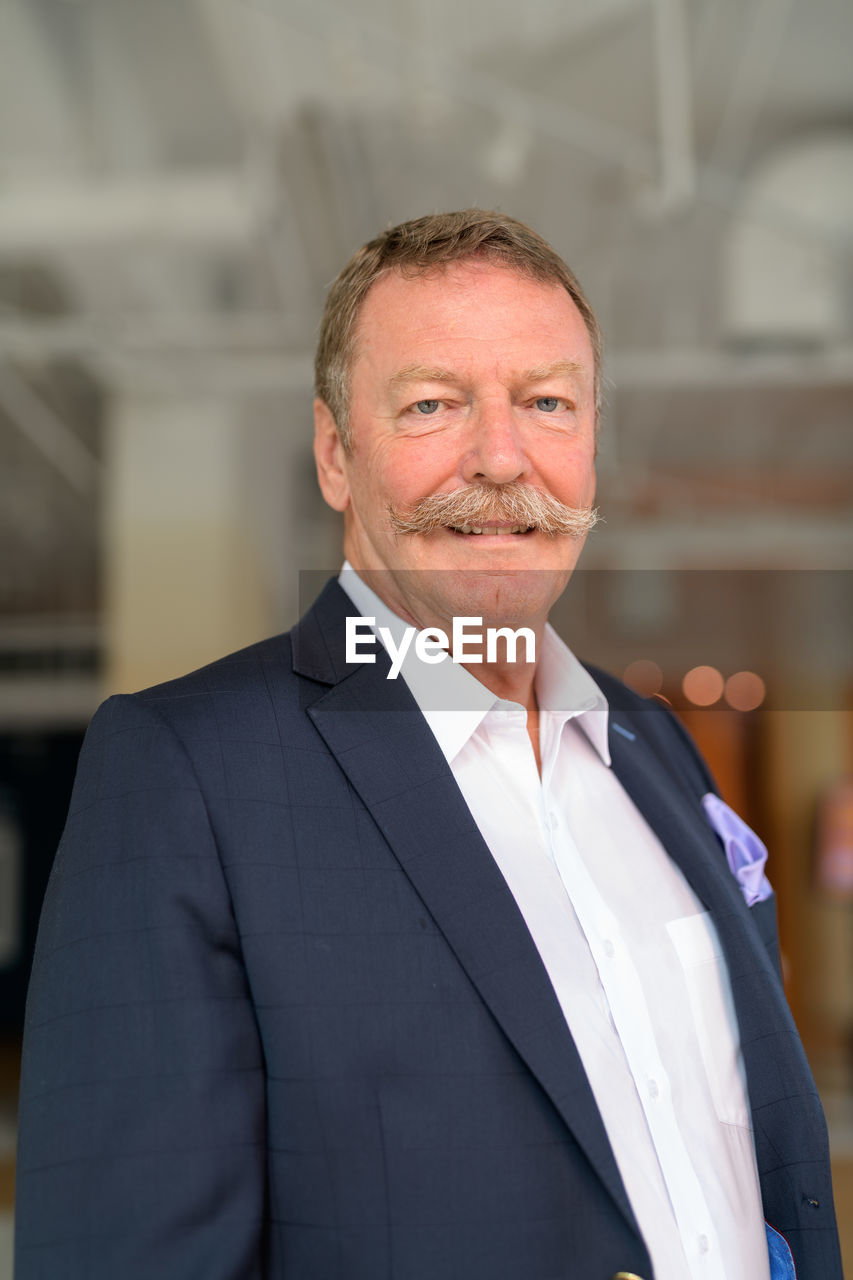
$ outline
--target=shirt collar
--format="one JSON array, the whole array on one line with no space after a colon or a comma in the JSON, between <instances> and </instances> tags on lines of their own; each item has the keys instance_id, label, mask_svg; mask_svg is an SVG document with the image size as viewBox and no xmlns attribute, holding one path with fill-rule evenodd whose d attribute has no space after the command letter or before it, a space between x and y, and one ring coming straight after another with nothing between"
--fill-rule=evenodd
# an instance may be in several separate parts
<instances>
[{"instance_id":1,"label":"shirt collar","mask_svg":"<svg viewBox=\"0 0 853 1280\"><path fill-rule=\"evenodd\" d=\"M503 701L460 665L448 660L431 666L419 661L411 645L402 664L401 673L449 764L477 729L488 713ZM579 660L548 625L545 632L537 666L536 688L540 709L564 721L575 719L605 764L610 765L608 742L608 704L603 693ZM407 625L362 579L349 562L345 560L338 581L362 616L375 618L374 630L381 640L380 626L386 628L396 646L400 644Z\"/></svg>"},{"instance_id":2,"label":"shirt collar","mask_svg":"<svg viewBox=\"0 0 853 1280\"><path fill-rule=\"evenodd\" d=\"M611 763L608 741L609 706L606 697L585 667L548 623L545 629L536 679L536 688L540 709L565 720L575 719L606 766Z\"/></svg>"}]
</instances>

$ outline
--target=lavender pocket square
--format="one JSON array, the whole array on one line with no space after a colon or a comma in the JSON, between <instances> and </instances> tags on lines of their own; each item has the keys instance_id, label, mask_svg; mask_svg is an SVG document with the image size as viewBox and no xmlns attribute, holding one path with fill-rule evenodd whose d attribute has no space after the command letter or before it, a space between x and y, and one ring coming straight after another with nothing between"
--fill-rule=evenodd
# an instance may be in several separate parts
<instances>
[{"instance_id":1,"label":"lavender pocket square","mask_svg":"<svg viewBox=\"0 0 853 1280\"><path fill-rule=\"evenodd\" d=\"M723 801L714 793L707 793L702 798L702 804L709 822L722 842L727 858L729 867L737 880L748 907L773 895L773 890L763 871L768 855L765 845L746 823Z\"/></svg>"}]
</instances>

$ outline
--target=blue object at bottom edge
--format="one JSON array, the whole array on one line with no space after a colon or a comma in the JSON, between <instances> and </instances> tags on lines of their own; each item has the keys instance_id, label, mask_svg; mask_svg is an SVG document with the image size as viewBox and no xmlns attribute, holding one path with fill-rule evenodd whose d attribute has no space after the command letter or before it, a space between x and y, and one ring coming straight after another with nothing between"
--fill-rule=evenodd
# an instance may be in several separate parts
<instances>
[{"instance_id":1,"label":"blue object at bottom edge","mask_svg":"<svg viewBox=\"0 0 853 1280\"><path fill-rule=\"evenodd\" d=\"M766 1233L770 1266L770 1274L771 1280L797 1280L796 1269L791 1251L785 1237L765 1222Z\"/></svg>"}]
</instances>

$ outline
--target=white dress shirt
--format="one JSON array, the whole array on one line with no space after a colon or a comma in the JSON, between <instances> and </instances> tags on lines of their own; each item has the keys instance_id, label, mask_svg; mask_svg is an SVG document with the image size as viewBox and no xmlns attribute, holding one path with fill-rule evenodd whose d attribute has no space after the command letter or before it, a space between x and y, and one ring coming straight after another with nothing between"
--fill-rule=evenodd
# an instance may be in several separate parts
<instances>
[{"instance_id":1,"label":"white dress shirt","mask_svg":"<svg viewBox=\"0 0 853 1280\"><path fill-rule=\"evenodd\" d=\"M433 666L418 661L412 644L401 671L441 749L487 845L510 888L542 960L578 1050L658 1280L769 1280L769 1264L743 1065L727 967L712 920L610 769L607 701L589 674L548 626L539 652L535 685L540 715L541 778L532 751L523 705L501 699L450 659ZM388 628L398 646L405 625L346 564L339 579L359 613Z\"/></svg>"}]
</instances>

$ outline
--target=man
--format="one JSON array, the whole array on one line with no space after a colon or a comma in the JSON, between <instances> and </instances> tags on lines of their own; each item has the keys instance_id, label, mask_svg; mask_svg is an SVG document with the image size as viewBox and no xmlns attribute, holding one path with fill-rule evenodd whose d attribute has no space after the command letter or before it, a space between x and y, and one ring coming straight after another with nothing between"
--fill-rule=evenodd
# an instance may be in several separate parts
<instances>
[{"instance_id":1,"label":"man","mask_svg":"<svg viewBox=\"0 0 853 1280\"><path fill-rule=\"evenodd\" d=\"M347 565L289 636L274 638L175 682L105 704L91 726L43 916L28 1012L22 1096L17 1238L18 1278L316 1277L322 1280L607 1280L611 1277L745 1279L841 1280L823 1116L778 980L774 908L752 835L715 796L705 768L674 719L600 673L591 676L545 626L592 523L600 334L576 279L540 237L509 217L476 211L424 218L389 231L358 252L331 289L317 356L316 459L324 498L344 515Z\"/></svg>"}]
</instances>

